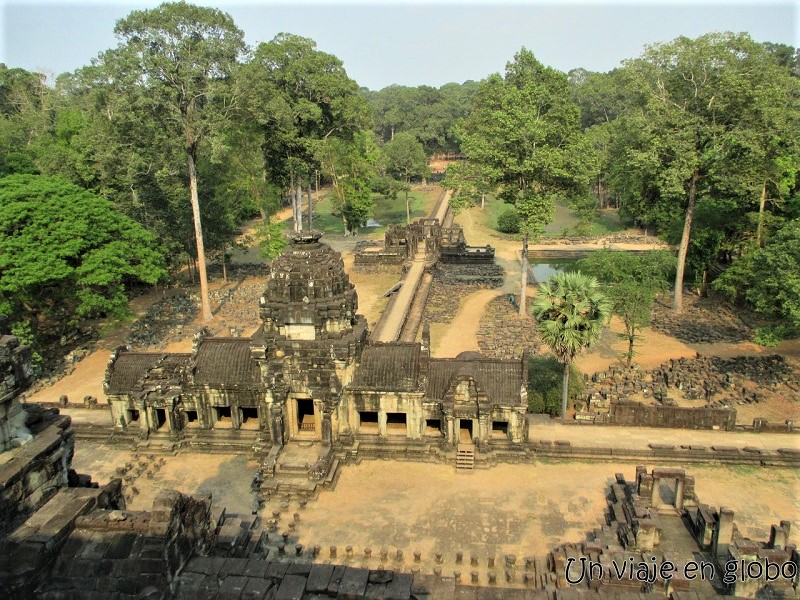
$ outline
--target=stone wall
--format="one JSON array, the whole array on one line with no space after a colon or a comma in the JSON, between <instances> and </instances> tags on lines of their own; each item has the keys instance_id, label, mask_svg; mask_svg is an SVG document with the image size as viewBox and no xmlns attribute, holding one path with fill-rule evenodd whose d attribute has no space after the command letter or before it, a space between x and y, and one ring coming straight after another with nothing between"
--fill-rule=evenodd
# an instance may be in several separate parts
<instances>
[{"instance_id":1,"label":"stone wall","mask_svg":"<svg viewBox=\"0 0 800 600\"><path fill-rule=\"evenodd\" d=\"M44 429L34 435L33 441L20 448L4 453L3 458L6 462L0 466L0 536L44 504L62 487L67 486L69 469L74 449L74 434L68 416L58 416L51 420L46 419Z\"/></svg>"},{"instance_id":2,"label":"stone wall","mask_svg":"<svg viewBox=\"0 0 800 600\"><path fill-rule=\"evenodd\" d=\"M736 421L736 410L731 408L687 408L675 406L657 405L647 405L633 401L620 400L612 403L606 422L614 425L656 427L699 429L711 429L730 430L734 428Z\"/></svg>"},{"instance_id":3,"label":"stone wall","mask_svg":"<svg viewBox=\"0 0 800 600\"><path fill-rule=\"evenodd\" d=\"M523 352L527 351L531 354L537 354L540 344L536 322L532 318L520 316L518 310L511 302L508 294L503 294L490 301L481 319L477 336L480 349L483 354L490 357L508 359L521 357Z\"/></svg>"}]
</instances>

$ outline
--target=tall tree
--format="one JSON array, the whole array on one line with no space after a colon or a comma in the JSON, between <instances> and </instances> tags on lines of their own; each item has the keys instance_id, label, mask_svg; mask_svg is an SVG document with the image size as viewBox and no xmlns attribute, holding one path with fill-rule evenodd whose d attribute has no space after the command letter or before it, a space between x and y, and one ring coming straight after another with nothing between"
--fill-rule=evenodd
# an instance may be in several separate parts
<instances>
[{"instance_id":1,"label":"tall tree","mask_svg":"<svg viewBox=\"0 0 800 600\"><path fill-rule=\"evenodd\" d=\"M597 279L578 272L568 272L555 275L539 285L537 296L533 304L533 313L537 320L540 337L550 348L563 365L562 419L566 420L568 404L569 376L571 363L578 354L595 343L601 335L603 326L611 315L611 306L605 295L600 291Z\"/></svg>"},{"instance_id":2,"label":"tall tree","mask_svg":"<svg viewBox=\"0 0 800 600\"><path fill-rule=\"evenodd\" d=\"M617 186L635 196L633 213L649 216L662 230L680 224L680 238L673 307L678 313L682 308L684 275L697 205L715 197L731 196L732 190L741 189L742 174L750 174L763 185L758 186L762 199L765 194L764 182L779 180L786 171L784 167L785 152L776 150L785 138L778 124L792 102L792 87L787 85L785 76L776 79L775 61L770 59L765 49L744 34L716 33L693 39L682 37L668 43L648 47L640 58L627 62L623 68L638 87L632 105L618 120L616 143L617 163L613 170Z\"/></svg>"},{"instance_id":3,"label":"tall tree","mask_svg":"<svg viewBox=\"0 0 800 600\"><path fill-rule=\"evenodd\" d=\"M320 141L317 147L316 156L326 177L330 178L334 189L333 202L335 212L341 215L345 236L356 233L359 227L366 225L374 207L371 191L370 182L377 172L377 166L380 160L380 150L374 140L371 132L365 131L354 135L352 141L339 138L328 138Z\"/></svg>"},{"instance_id":4,"label":"tall tree","mask_svg":"<svg viewBox=\"0 0 800 600\"><path fill-rule=\"evenodd\" d=\"M144 92L137 95L134 109L156 115L162 126L183 141L197 249L197 256L201 290L202 315L205 320L212 317L209 298L198 188L197 162L201 145L224 125L231 112L230 78L245 50L242 31L237 28L230 16L220 10L178 2L162 4L151 10L134 11L116 24L115 33L123 40L118 48L106 54L105 58L117 66L114 76L123 88L132 87Z\"/></svg>"},{"instance_id":5,"label":"tall tree","mask_svg":"<svg viewBox=\"0 0 800 600\"><path fill-rule=\"evenodd\" d=\"M495 73L481 84L473 111L461 128L462 150L490 185L499 187L501 198L516 206L521 217L522 251L520 314L526 314L527 269L527 249L529 240L538 238L554 214L554 198L584 189L595 171L591 149L580 133L580 110L571 100L568 78L565 74L541 64L530 51L523 49L506 66L505 77Z\"/></svg>"},{"instance_id":6,"label":"tall tree","mask_svg":"<svg viewBox=\"0 0 800 600\"><path fill-rule=\"evenodd\" d=\"M409 198L410 182L412 178L425 177L428 172L427 159L422 144L409 132L396 133L393 139L384 145L383 151L387 173L405 182L405 194L407 218L407 223L410 222L410 205Z\"/></svg>"},{"instance_id":7,"label":"tall tree","mask_svg":"<svg viewBox=\"0 0 800 600\"><path fill-rule=\"evenodd\" d=\"M292 34L281 33L269 42L258 46L251 61L243 68L237 84L246 101L246 114L260 134L264 163L264 180L289 189L293 201L295 228L302 228L301 197L303 185L309 187L318 169L316 151L319 141L334 137L350 140L354 134L372 125L368 104L358 92L358 86L347 74L340 60L335 56L318 50L313 40Z\"/></svg>"},{"instance_id":8,"label":"tall tree","mask_svg":"<svg viewBox=\"0 0 800 600\"><path fill-rule=\"evenodd\" d=\"M667 290L669 286L668 278L675 267L675 258L668 251L652 251L644 253L630 253L604 249L590 254L576 264L577 269L584 274L596 277L601 284L611 306L612 313L621 319L625 328L624 336L628 343L626 358L627 366L631 366L634 353L634 345L640 331L649 324L654 300L656 295Z\"/></svg>"}]
</instances>

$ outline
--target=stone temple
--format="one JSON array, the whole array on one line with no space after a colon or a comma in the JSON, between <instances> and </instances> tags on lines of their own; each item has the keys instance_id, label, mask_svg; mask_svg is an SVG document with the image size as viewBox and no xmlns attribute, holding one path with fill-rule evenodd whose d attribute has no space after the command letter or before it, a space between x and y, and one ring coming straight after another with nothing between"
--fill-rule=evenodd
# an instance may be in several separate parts
<instances>
[{"instance_id":1,"label":"stone temple","mask_svg":"<svg viewBox=\"0 0 800 600\"><path fill-rule=\"evenodd\" d=\"M295 234L285 252L271 264L268 283L260 302L261 326L251 338L197 336L192 353L144 353L118 349L109 364L104 385L117 429L139 432L153 439L166 438L177 440L207 436L219 438L254 431L261 445L279 447L293 440L318 441L323 448L344 447L360 441L389 440L420 449L434 447L453 452L461 445L476 451L520 447L527 439L527 355L518 360L490 359L476 352L466 352L453 359L431 358L429 332L424 329L418 342L370 342L366 319L357 313L357 294L344 269L341 256L320 240L321 233L313 231Z\"/></svg>"}]
</instances>

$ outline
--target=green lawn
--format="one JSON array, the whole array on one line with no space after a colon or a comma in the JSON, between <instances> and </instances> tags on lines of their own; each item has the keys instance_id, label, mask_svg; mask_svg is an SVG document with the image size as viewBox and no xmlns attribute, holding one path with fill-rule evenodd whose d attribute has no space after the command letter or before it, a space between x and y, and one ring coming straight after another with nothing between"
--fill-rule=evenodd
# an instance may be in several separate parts
<instances>
[{"instance_id":1,"label":"green lawn","mask_svg":"<svg viewBox=\"0 0 800 600\"><path fill-rule=\"evenodd\" d=\"M405 195L401 192L395 201L379 194L373 194L375 205L372 218L379 223L379 227L361 228L360 232L379 233L384 233L388 225L397 224L405 224L406 218ZM331 214L332 206L331 200L327 196L316 204L314 228L319 229L328 234L343 234L343 223L341 217ZM412 190L409 194L412 219L429 216L441 192L440 188L430 187L426 190Z\"/></svg>"},{"instance_id":2,"label":"green lawn","mask_svg":"<svg viewBox=\"0 0 800 600\"><path fill-rule=\"evenodd\" d=\"M565 204L558 202L555 208L554 220L545 227L543 237L562 237L565 233L569 236L575 236L574 228L579 222L576 212ZM595 237L625 230L619 219L616 211L607 210L605 211L598 211L596 219L592 224L590 235ZM486 224L497 232L497 218L513 206L487 195L486 204Z\"/></svg>"}]
</instances>

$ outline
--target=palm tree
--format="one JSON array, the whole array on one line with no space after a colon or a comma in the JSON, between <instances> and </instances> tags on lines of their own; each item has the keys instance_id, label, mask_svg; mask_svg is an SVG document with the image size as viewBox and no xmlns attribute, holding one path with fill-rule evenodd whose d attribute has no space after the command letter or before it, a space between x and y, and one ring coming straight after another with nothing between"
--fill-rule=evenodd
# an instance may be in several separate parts
<instances>
[{"instance_id":1,"label":"palm tree","mask_svg":"<svg viewBox=\"0 0 800 600\"><path fill-rule=\"evenodd\" d=\"M596 278L577 272L559 273L539 285L537 297L533 304L533 313L538 321L539 332L542 339L552 350L559 361L564 364L562 403L562 419L566 420L568 397L568 389L570 366L577 354L594 344L600 336L604 324L610 316L610 304L606 298L599 290L599 284Z\"/></svg>"}]
</instances>

